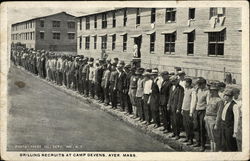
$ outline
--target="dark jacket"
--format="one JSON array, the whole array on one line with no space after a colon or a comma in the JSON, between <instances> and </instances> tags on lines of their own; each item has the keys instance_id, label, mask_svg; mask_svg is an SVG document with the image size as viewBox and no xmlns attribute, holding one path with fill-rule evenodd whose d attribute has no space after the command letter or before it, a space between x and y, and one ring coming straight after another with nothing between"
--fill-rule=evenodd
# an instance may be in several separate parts
<instances>
[{"instance_id":1,"label":"dark jacket","mask_svg":"<svg viewBox=\"0 0 250 161\"><path fill-rule=\"evenodd\" d=\"M182 86L178 85L177 84L174 90L172 90L173 88L173 84L170 89L169 102L168 102L170 109L172 112L176 112L177 110L181 111L182 104L184 95L184 90Z\"/></svg>"},{"instance_id":2,"label":"dark jacket","mask_svg":"<svg viewBox=\"0 0 250 161\"><path fill-rule=\"evenodd\" d=\"M117 74L116 87L116 89L119 91L124 91L125 88L126 90L126 74L123 70L120 75L120 73Z\"/></svg>"},{"instance_id":3,"label":"dark jacket","mask_svg":"<svg viewBox=\"0 0 250 161\"><path fill-rule=\"evenodd\" d=\"M163 83L160 91L160 95L159 104L162 106L166 106L168 103L170 91L171 86L171 82L169 81L163 81Z\"/></svg>"}]
</instances>

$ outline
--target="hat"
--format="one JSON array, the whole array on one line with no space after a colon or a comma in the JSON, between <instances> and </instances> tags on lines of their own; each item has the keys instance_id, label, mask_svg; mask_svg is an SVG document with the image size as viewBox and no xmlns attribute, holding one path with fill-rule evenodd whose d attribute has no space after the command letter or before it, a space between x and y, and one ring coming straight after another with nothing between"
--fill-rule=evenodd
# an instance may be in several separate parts
<instances>
[{"instance_id":1,"label":"hat","mask_svg":"<svg viewBox=\"0 0 250 161\"><path fill-rule=\"evenodd\" d=\"M92 58L89 58L89 62L94 62L94 58L90 57Z\"/></svg>"},{"instance_id":2,"label":"hat","mask_svg":"<svg viewBox=\"0 0 250 161\"><path fill-rule=\"evenodd\" d=\"M234 90L229 88L224 91L224 95L229 96L233 96L234 95L233 91Z\"/></svg>"},{"instance_id":3,"label":"hat","mask_svg":"<svg viewBox=\"0 0 250 161\"><path fill-rule=\"evenodd\" d=\"M168 74L171 75L175 75L175 73L176 72L172 71Z\"/></svg>"},{"instance_id":4,"label":"hat","mask_svg":"<svg viewBox=\"0 0 250 161\"><path fill-rule=\"evenodd\" d=\"M143 76L150 76L152 74L149 72L145 71L143 74Z\"/></svg>"},{"instance_id":5,"label":"hat","mask_svg":"<svg viewBox=\"0 0 250 161\"><path fill-rule=\"evenodd\" d=\"M165 71L161 72L161 75L169 75L169 72L168 71Z\"/></svg>"},{"instance_id":6,"label":"hat","mask_svg":"<svg viewBox=\"0 0 250 161\"><path fill-rule=\"evenodd\" d=\"M218 87L223 88L227 87L225 86L227 85L223 82L219 82L218 85Z\"/></svg>"},{"instance_id":7,"label":"hat","mask_svg":"<svg viewBox=\"0 0 250 161\"><path fill-rule=\"evenodd\" d=\"M129 64L127 64L123 67L126 68L131 68L131 65Z\"/></svg>"},{"instance_id":8,"label":"hat","mask_svg":"<svg viewBox=\"0 0 250 161\"><path fill-rule=\"evenodd\" d=\"M177 75L186 75L184 71L178 71Z\"/></svg>"},{"instance_id":9,"label":"hat","mask_svg":"<svg viewBox=\"0 0 250 161\"><path fill-rule=\"evenodd\" d=\"M154 70L153 68L151 74L158 74L158 69L154 68Z\"/></svg>"},{"instance_id":10,"label":"hat","mask_svg":"<svg viewBox=\"0 0 250 161\"><path fill-rule=\"evenodd\" d=\"M204 77L199 77L197 81L196 80L196 84L201 85L202 84L206 84L206 79L202 78Z\"/></svg>"},{"instance_id":11,"label":"hat","mask_svg":"<svg viewBox=\"0 0 250 161\"><path fill-rule=\"evenodd\" d=\"M147 72L151 73L152 71L152 69L146 69L146 73Z\"/></svg>"},{"instance_id":12,"label":"hat","mask_svg":"<svg viewBox=\"0 0 250 161\"><path fill-rule=\"evenodd\" d=\"M120 60L118 64L123 65L121 66L125 66L125 62L121 60L121 62Z\"/></svg>"},{"instance_id":13,"label":"hat","mask_svg":"<svg viewBox=\"0 0 250 161\"><path fill-rule=\"evenodd\" d=\"M234 95L237 94L241 93L240 92L240 89L236 88L233 88L232 90Z\"/></svg>"},{"instance_id":14,"label":"hat","mask_svg":"<svg viewBox=\"0 0 250 161\"><path fill-rule=\"evenodd\" d=\"M216 81L213 81L208 83L210 91L211 90L219 90L219 86L217 85L220 84Z\"/></svg>"},{"instance_id":15,"label":"hat","mask_svg":"<svg viewBox=\"0 0 250 161\"><path fill-rule=\"evenodd\" d=\"M170 77L170 80L173 81L177 80L177 76L174 75Z\"/></svg>"},{"instance_id":16,"label":"hat","mask_svg":"<svg viewBox=\"0 0 250 161\"><path fill-rule=\"evenodd\" d=\"M144 68L137 68L136 72L134 73L137 74L142 74L144 72Z\"/></svg>"},{"instance_id":17,"label":"hat","mask_svg":"<svg viewBox=\"0 0 250 161\"><path fill-rule=\"evenodd\" d=\"M190 78L185 78L184 80L189 83L192 84L192 79Z\"/></svg>"}]
</instances>

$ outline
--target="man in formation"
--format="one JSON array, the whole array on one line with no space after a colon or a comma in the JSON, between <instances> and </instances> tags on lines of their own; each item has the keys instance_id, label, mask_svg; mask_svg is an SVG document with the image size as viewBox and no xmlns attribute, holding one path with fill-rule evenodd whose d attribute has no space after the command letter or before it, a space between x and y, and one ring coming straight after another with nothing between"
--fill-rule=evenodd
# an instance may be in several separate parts
<instances>
[{"instance_id":1,"label":"man in formation","mask_svg":"<svg viewBox=\"0 0 250 161\"><path fill-rule=\"evenodd\" d=\"M184 132L186 137L182 141L187 143L188 146L200 147L201 151L205 151L208 139L210 142L211 151L241 151L241 131L242 125L241 102L239 97L240 91L238 88L228 87L224 82L216 81L211 82L202 77L194 78L188 77L184 71L180 70L176 73L171 71L164 71L160 72L158 68L148 69L133 66L133 63L127 63L115 57L113 60L99 59L95 59L91 57L86 57L82 55L59 55L42 50L37 50L18 47L11 49L11 59L13 64L30 72L59 86L73 90L86 97L97 100L107 106L109 105L115 110L119 110L142 123L153 128L157 128L172 137L176 140L181 140L181 132Z\"/></svg>"}]
</instances>

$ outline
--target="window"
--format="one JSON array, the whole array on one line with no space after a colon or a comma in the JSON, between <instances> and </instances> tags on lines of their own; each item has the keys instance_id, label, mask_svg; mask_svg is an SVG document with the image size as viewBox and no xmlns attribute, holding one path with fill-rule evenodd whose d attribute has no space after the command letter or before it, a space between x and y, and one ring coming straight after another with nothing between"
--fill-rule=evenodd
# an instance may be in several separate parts
<instances>
[{"instance_id":1,"label":"window","mask_svg":"<svg viewBox=\"0 0 250 161\"><path fill-rule=\"evenodd\" d=\"M90 18L88 17L86 17L86 30L90 29Z\"/></svg>"},{"instance_id":2,"label":"window","mask_svg":"<svg viewBox=\"0 0 250 161\"><path fill-rule=\"evenodd\" d=\"M94 36L94 49L98 48L97 47L97 36Z\"/></svg>"},{"instance_id":3,"label":"window","mask_svg":"<svg viewBox=\"0 0 250 161\"><path fill-rule=\"evenodd\" d=\"M156 14L156 10L157 9L153 8L151 10L151 23L155 23Z\"/></svg>"},{"instance_id":4,"label":"window","mask_svg":"<svg viewBox=\"0 0 250 161\"><path fill-rule=\"evenodd\" d=\"M60 27L60 21L53 21L52 24L53 22L53 27Z\"/></svg>"},{"instance_id":5,"label":"window","mask_svg":"<svg viewBox=\"0 0 250 161\"><path fill-rule=\"evenodd\" d=\"M164 50L165 54L172 54L170 53L175 52L175 44L176 36L176 32L175 32L171 34L165 34L165 49Z\"/></svg>"},{"instance_id":6,"label":"window","mask_svg":"<svg viewBox=\"0 0 250 161\"><path fill-rule=\"evenodd\" d=\"M107 28L107 17L106 13L103 13L102 16L102 26L103 30L105 28Z\"/></svg>"},{"instance_id":7,"label":"window","mask_svg":"<svg viewBox=\"0 0 250 161\"><path fill-rule=\"evenodd\" d=\"M116 14L117 13L113 12L113 26L112 24L113 28L116 27Z\"/></svg>"},{"instance_id":8,"label":"window","mask_svg":"<svg viewBox=\"0 0 250 161\"><path fill-rule=\"evenodd\" d=\"M150 53L154 52L155 50L155 39L156 41L155 36L156 36L155 33L155 32L151 34L150 37Z\"/></svg>"},{"instance_id":9,"label":"window","mask_svg":"<svg viewBox=\"0 0 250 161\"><path fill-rule=\"evenodd\" d=\"M75 39L75 33L68 33L68 39Z\"/></svg>"},{"instance_id":10,"label":"window","mask_svg":"<svg viewBox=\"0 0 250 161\"><path fill-rule=\"evenodd\" d=\"M102 36L101 38L102 44L101 45L101 49L107 49L107 34L106 36Z\"/></svg>"},{"instance_id":11,"label":"window","mask_svg":"<svg viewBox=\"0 0 250 161\"><path fill-rule=\"evenodd\" d=\"M94 18L94 28L97 28L97 15L95 15Z\"/></svg>"},{"instance_id":12,"label":"window","mask_svg":"<svg viewBox=\"0 0 250 161\"><path fill-rule=\"evenodd\" d=\"M210 8L210 17L209 18L213 17L214 16L225 16L225 8L220 7L218 8Z\"/></svg>"},{"instance_id":13,"label":"window","mask_svg":"<svg viewBox=\"0 0 250 161\"><path fill-rule=\"evenodd\" d=\"M127 34L123 35L123 51L126 51L127 49Z\"/></svg>"},{"instance_id":14,"label":"window","mask_svg":"<svg viewBox=\"0 0 250 161\"><path fill-rule=\"evenodd\" d=\"M167 8L166 11L166 22L175 22L176 18L175 19L176 15L176 8Z\"/></svg>"},{"instance_id":15,"label":"window","mask_svg":"<svg viewBox=\"0 0 250 161\"><path fill-rule=\"evenodd\" d=\"M44 27L44 20L40 20L40 27Z\"/></svg>"},{"instance_id":16,"label":"window","mask_svg":"<svg viewBox=\"0 0 250 161\"><path fill-rule=\"evenodd\" d=\"M40 32L40 39L44 40L44 36L45 36L44 32Z\"/></svg>"},{"instance_id":17,"label":"window","mask_svg":"<svg viewBox=\"0 0 250 161\"><path fill-rule=\"evenodd\" d=\"M75 22L68 22L68 28L73 28L74 30L75 26ZM59 26L60 28L60 23Z\"/></svg>"},{"instance_id":18,"label":"window","mask_svg":"<svg viewBox=\"0 0 250 161\"><path fill-rule=\"evenodd\" d=\"M114 50L116 46L115 47L116 43L116 35L114 35L116 34L112 35L112 50Z\"/></svg>"},{"instance_id":19,"label":"window","mask_svg":"<svg viewBox=\"0 0 250 161\"><path fill-rule=\"evenodd\" d=\"M82 18L80 18L79 22L80 21L79 27L81 31L82 29Z\"/></svg>"},{"instance_id":20,"label":"window","mask_svg":"<svg viewBox=\"0 0 250 161\"><path fill-rule=\"evenodd\" d=\"M140 24L140 10L141 9L137 8L136 15L136 25L139 26Z\"/></svg>"},{"instance_id":21,"label":"window","mask_svg":"<svg viewBox=\"0 0 250 161\"><path fill-rule=\"evenodd\" d=\"M124 13L123 26L126 26L127 24L127 9L124 9Z\"/></svg>"},{"instance_id":22,"label":"window","mask_svg":"<svg viewBox=\"0 0 250 161\"><path fill-rule=\"evenodd\" d=\"M194 53L194 45L195 35L195 31L193 31L187 34L187 54L189 55L193 55Z\"/></svg>"},{"instance_id":23,"label":"window","mask_svg":"<svg viewBox=\"0 0 250 161\"><path fill-rule=\"evenodd\" d=\"M194 20L195 18L195 8L189 8L189 20Z\"/></svg>"},{"instance_id":24,"label":"window","mask_svg":"<svg viewBox=\"0 0 250 161\"><path fill-rule=\"evenodd\" d=\"M53 33L53 39L58 39L59 41L60 37L60 33Z\"/></svg>"},{"instance_id":25,"label":"window","mask_svg":"<svg viewBox=\"0 0 250 161\"><path fill-rule=\"evenodd\" d=\"M82 49L82 37L80 37L79 44L79 48Z\"/></svg>"},{"instance_id":26,"label":"window","mask_svg":"<svg viewBox=\"0 0 250 161\"><path fill-rule=\"evenodd\" d=\"M213 56L224 55L224 42L226 34L226 30L224 30L220 32L214 32L208 33L208 54L209 56Z\"/></svg>"},{"instance_id":27,"label":"window","mask_svg":"<svg viewBox=\"0 0 250 161\"><path fill-rule=\"evenodd\" d=\"M85 49L88 50L89 50L90 44L90 37L89 36L85 38Z\"/></svg>"}]
</instances>

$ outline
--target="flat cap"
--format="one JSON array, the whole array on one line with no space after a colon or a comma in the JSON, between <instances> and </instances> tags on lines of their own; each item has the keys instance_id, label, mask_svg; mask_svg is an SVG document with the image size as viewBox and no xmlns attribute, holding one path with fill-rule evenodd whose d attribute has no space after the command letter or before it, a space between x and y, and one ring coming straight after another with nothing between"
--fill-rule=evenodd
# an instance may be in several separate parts
<instances>
[{"instance_id":1,"label":"flat cap","mask_svg":"<svg viewBox=\"0 0 250 161\"><path fill-rule=\"evenodd\" d=\"M168 71L165 71L161 72L161 75L169 75L169 72Z\"/></svg>"},{"instance_id":2,"label":"flat cap","mask_svg":"<svg viewBox=\"0 0 250 161\"><path fill-rule=\"evenodd\" d=\"M183 71L178 71L177 75L185 75L187 74Z\"/></svg>"}]
</instances>

